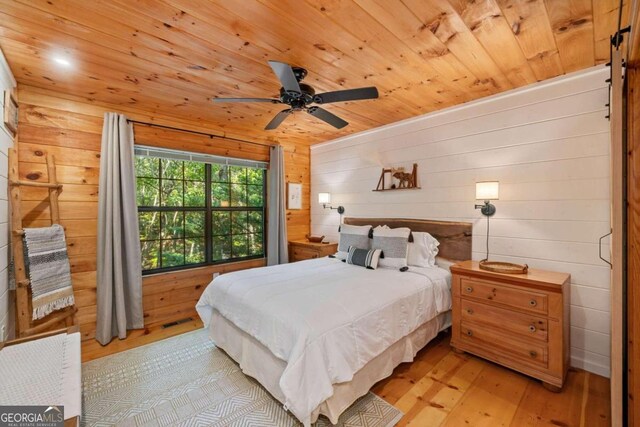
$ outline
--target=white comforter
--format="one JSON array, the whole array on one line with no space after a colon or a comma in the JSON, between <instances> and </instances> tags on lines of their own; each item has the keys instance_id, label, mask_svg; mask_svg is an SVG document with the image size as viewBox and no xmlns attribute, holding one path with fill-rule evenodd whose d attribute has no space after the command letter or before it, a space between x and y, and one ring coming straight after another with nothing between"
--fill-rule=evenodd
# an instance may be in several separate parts
<instances>
[{"instance_id":1,"label":"white comforter","mask_svg":"<svg viewBox=\"0 0 640 427\"><path fill-rule=\"evenodd\" d=\"M285 406L306 426L310 425L310 413L333 393L333 384L350 381L357 371L391 345L440 313L451 309L450 272L440 268L411 268L406 272L390 269L370 270L329 258L322 258L295 263L240 271L219 276L208 286L197 304L196 308L206 327L216 328L210 322L213 308L264 345L277 357L286 362L286 367L280 380L280 386L286 399Z\"/></svg>"}]
</instances>

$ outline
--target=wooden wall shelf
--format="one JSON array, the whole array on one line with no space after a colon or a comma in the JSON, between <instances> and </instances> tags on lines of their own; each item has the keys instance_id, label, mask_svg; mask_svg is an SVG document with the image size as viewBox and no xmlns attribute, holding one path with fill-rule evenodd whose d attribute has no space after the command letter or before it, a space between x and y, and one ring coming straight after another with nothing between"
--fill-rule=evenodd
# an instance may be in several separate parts
<instances>
[{"instance_id":1,"label":"wooden wall shelf","mask_svg":"<svg viewBox=\"0 0 640 427\"><path fill-rule=\"evenodd\" d=\"M401 188L397 188L381 189L377 189L371 190L374 192L392 191L401 190L414 190L421 189L421 187L403 187Z\"/></svg>"}]
</instances>

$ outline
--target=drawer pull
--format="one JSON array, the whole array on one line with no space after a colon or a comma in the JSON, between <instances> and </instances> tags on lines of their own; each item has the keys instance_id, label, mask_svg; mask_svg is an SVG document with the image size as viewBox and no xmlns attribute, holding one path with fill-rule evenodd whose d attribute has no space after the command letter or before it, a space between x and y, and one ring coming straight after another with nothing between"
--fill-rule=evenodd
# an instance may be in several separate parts
<instances>
[{"instance_id":1,"label":"drawer pull","mask_svg":"<svg viewBox=\"0 0 640 427\"><path fill-rule=\"evenodd\" d=\"M529 301L529 305L532 307L536 307L537 305L537 301L534 299L533 299Z\"/></svg>"},{"instance_id":2,"label":"drawer pull","mask_svg":"<svg viewBox=\"0 0 640 427\"><path fill-rule=\"evenodd\" d=\"M535 358L537 357L537 352L533 350L532 349L529 353L530 357Z\"/></svg>"},{"instance_id":3,"label":"drawer pull","mask_svg":"<svg viewBox=\"0 0 640 427\"><path fill-rule=\"evenodd\" d=\"M469 287L466 287L465 291L468 293L470 293L474 290L473 289L471 286L467 286Z\"/></svg>"},{"instance_id":4,"label":"drawer pull","mask_svg":"<svg viewBox=\"0 0 640 427\"><path fill-rule=\"evenodd\" d=\"M473 332L471 330L467 330L466 333L466 335L470 337L473 336Z\"/></svg>"},{"instance_id":5,"label":"drawer pull","mask_svg":"<svg viewBox=\"0 0 640 427\"><path fill-rule=\"evenodd\" d=\"M537 329L536 328L533 324L529 326L529 330L530 332L535 333Z\"/></svg>"},{"instance_id":6,"label":"drawer pull","mask_svg":"<svg viewBox=\"0 0 640 427\"><path fill-rule=\"evenodd\" d=\"M472 315L473 314L473 310L470 308L469 308L466 310L469 315Z\"/></svg>"}]
</instances>

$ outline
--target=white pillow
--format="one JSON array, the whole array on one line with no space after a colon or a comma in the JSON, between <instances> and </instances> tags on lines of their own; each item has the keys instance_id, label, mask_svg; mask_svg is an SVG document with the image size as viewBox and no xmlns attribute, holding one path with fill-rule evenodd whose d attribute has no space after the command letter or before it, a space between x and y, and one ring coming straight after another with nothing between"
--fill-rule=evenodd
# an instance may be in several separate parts
<instances>
[{"instance_id":1,"label":"white pillow","mask_svg":"<svg viewBox=\"0 0 640 427\"><path fill-rule=\"evenodd\" d=\"M395 228L395 229L379 227L374 228L372 247L374 249L381 249L383 254L379 261L379 267L394 268L398 269L407 266L408 239L411 232L410 228Z\"/></svg>"},{"instance_id":2,"label":"white pillow","mask_svg":"<svg viewBox=\"0 0 640 427\"><path fill-rule=\"evenodd\" d=\"M368 225L362 226L343 224L340 227L340 238L338 247L338 251L335 255L336 258L343 260L347 260L348 252L350 247L367 250L371 248L371 243L369 237L369 232L373 226Z\"/></svg>"},{"instance_id":3,"label":"white pillow","mask_svg":"<svg viewBox=\"0 0 640 427\"><path fill-rule=\"evenodd\" d=\"M432 267L436 265L436 256L438 252L439 241L427 232L412 232L413 238L413 242L409 243L407 262L409 266L426 267Z\"/></svg>"}]
</instances>

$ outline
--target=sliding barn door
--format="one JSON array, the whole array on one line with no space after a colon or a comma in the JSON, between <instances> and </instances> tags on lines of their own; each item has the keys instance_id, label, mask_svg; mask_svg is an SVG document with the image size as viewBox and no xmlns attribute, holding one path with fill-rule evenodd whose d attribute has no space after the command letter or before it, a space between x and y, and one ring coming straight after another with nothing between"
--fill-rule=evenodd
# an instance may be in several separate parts
<instances>
[{"instance_id":1,"label":"sliding barn door","mask_svg":"<svg viewBox=\"0 0 640 427\"><path fill-rule=\"evenodd\" d=\"M628 136L627 141L628 145L627 210L627 272L627 393L628 427L640 427L640 409L636 403L640 397L640 71L637 67L629 70L627 77L628 92Z\"/></svg>"},{"instance_id":2,"label":"sliding barn door","mask_svg":"<svg viewBox=\"0 0 640 427\"><path fill-rule=\"evenodd\" d=\"M624 248L625 230L624 226L625 212L624 202L625 198L625 179L624 168L626 159L624 147L624 131L622 55L620 50L614 50L612 54L611 70L612 70L610 115L611 131L611 266L611 394L612 427L623 426L624 375L623 370L624 350L624 278L625 258Z\"/></svg>"}]
</instances>

